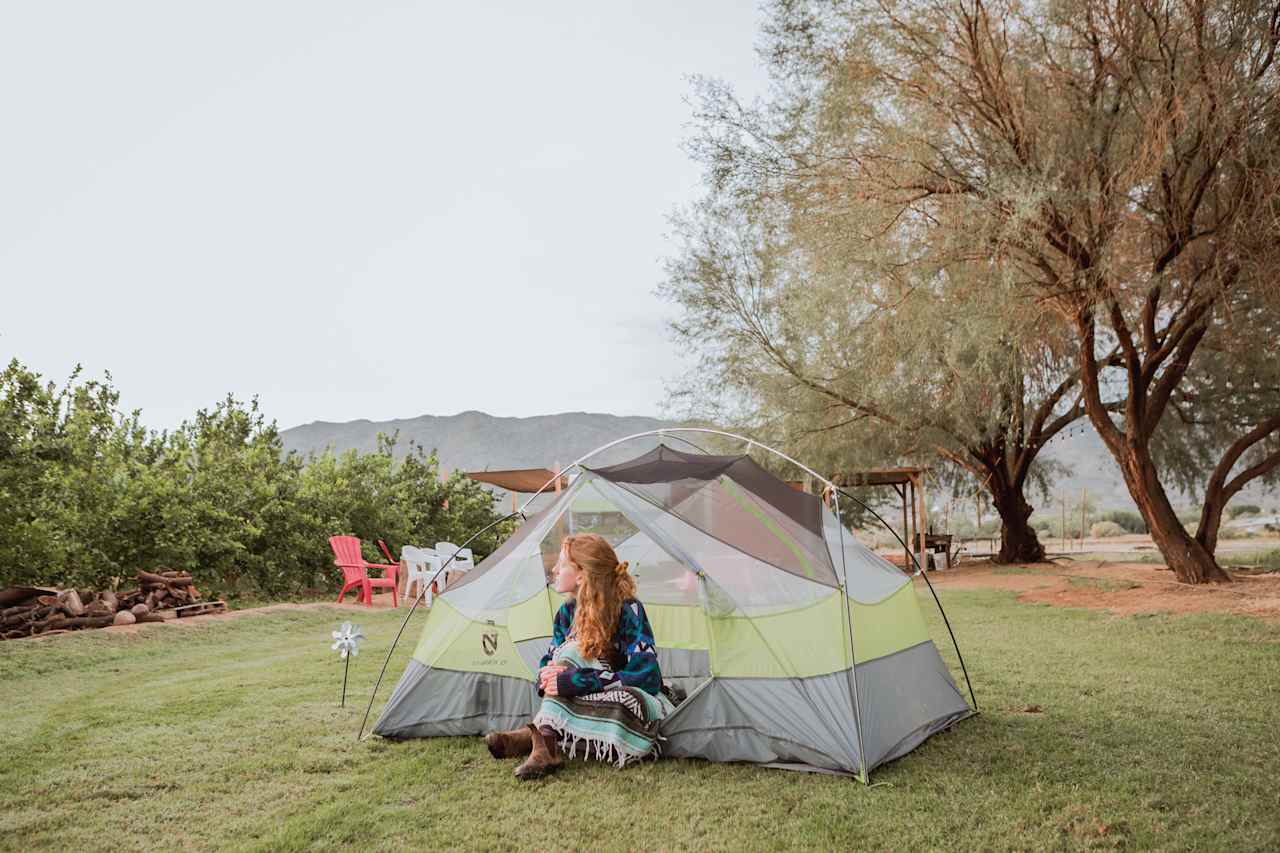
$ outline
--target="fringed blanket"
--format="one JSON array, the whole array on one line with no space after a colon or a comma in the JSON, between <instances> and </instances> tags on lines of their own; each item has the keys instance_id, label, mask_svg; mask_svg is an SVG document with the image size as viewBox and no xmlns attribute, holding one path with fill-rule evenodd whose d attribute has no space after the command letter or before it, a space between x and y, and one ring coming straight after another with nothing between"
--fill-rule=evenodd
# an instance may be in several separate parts
<instances>
[{"instance_id":1,"label":"fringed blanket","mask_svg":"<svg viewBox=\"0 0 1280 853\"><path fill-rule=\"evenodd\" d=\"M585 757L609 762L620 768L630 761L658 754L658 723L675 708L665 696L654 696L638 688L619 686L604 691L575 697L546 696L533 722L538 727L550 727L560 734L561 749L570 757L575 757L580 746ZM598 661L581 658L576 641L570 641L557 650L554 661L576 667L605 668Z\"/></svg>"}]
</instances>

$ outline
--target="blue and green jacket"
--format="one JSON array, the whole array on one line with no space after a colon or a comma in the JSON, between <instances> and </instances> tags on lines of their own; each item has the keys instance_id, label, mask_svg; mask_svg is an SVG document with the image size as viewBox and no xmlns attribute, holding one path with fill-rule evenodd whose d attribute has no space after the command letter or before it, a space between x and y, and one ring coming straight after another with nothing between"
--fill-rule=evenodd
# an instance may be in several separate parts
<instances>
[{"instance_id":1,"label":"blue and green jacket","mask_svg":"<svg viewBox=\"0 0 1280 853\"><path fill-rule=\"evenodd\" d=\"M557 694L567 697L589 694L620 686L636 687L656 696L661 692L662 682L653 633L643 605L637 599L627 599L622 604L620 617L613 636L611 654L606 669L569 668L557 677ZM552 643L540 663L540 668L548 665L561 645L570 638L577 603L571 599L563 604L554 618ZM543 695L539 684L538 693Z\"/></svg>"}]
</instances>

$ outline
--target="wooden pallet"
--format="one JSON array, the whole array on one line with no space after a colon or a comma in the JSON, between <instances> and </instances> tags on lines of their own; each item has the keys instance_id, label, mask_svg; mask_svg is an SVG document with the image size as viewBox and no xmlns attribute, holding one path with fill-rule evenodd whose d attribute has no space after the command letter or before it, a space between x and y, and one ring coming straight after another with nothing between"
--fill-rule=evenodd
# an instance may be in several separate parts
<instances>
[{"instance_id":1,"label":"wooden pallet","mask_svg":"<svg viewBox=\"0 0 1280 853\"><path fill-rule=\"evenodd\" d=\"M173 608L174 615L178 618L225 612L227 608L225 601L218 600L216 601L205 601Z\"/></svg>"}]
</instances>

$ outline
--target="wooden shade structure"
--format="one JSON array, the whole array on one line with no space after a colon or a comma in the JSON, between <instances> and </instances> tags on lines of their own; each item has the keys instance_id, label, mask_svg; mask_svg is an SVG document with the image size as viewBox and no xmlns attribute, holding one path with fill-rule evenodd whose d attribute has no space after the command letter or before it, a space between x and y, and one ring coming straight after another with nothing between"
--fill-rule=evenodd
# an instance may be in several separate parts
<instances>
[{"instance_id":1,"label":"wooden shade structure","mask_svg":"<svg viewBox=\"0 0 1280 853\"><path fill-rule=\"evenodd\" d=\"M919 566L923 571L927 566L927 550L930 544L928 537L927 505L925 499L925 475L928 469L923 467L900 467L834 474L829 478L840 487L890 486L901 496L904 528L904 540L914 545L918 551ZM910 569L911 555L909 547L905 554L904 568Z\"/></svg>"},{"instance_id":2,"label":"wooden shade structure","mask_svg":"<svg viewBox=\"0 0 1280 853\"><path fill-rule=\"evenodd\" d=\"M555 493L559 493L567 484L567 479L562 473L557 479L557 471L546 468L531 468L527 469L509 469L503 470L466 472L465 476L476 481L496 486L511 493L512 501L512 512L516 511L516 493L532 494L537 492L554 479L553 487Z\"/></svg>"}]
</instances>

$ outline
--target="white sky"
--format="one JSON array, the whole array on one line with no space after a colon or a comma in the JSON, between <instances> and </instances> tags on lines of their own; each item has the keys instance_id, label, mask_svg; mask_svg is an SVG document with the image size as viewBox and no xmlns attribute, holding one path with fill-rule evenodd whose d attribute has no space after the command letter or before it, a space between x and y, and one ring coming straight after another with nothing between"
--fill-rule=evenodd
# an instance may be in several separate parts
<instances>
[{"instance_id":1,"label":"white sky","mask_svg":"<svg viewBox=\"0 0 1280 853\"><path fill-rule=\"evenodd\" d=\"M689 74L726 78L748 97L763 90L766 78L754 51L760 17L754 0L638 3L60 2L6 3L0 30L0 351L59 381L80 361L92 377L110 369L127 408L141 407L148 426L170 427L228 393L260 396L266 413L286 427L314 420L383 419L474 410L517 416L579 410L658 415L664 382L688 365L670 346L664 324L672 309L653 294L671 244L667 216L699 194L700 172L680 149L691 119Z\"/></svg>"}]
</instances>

